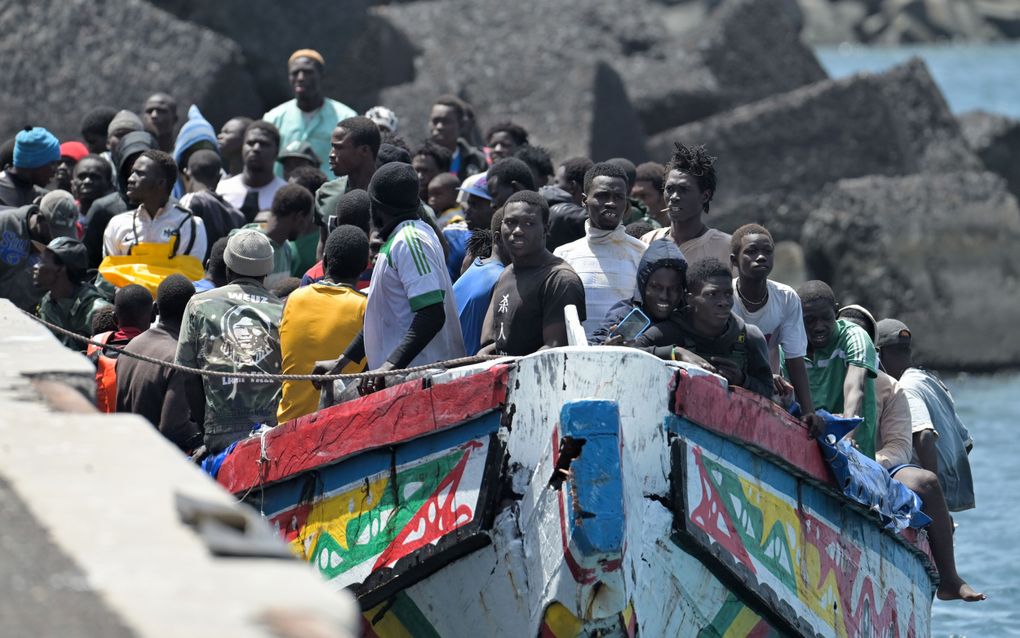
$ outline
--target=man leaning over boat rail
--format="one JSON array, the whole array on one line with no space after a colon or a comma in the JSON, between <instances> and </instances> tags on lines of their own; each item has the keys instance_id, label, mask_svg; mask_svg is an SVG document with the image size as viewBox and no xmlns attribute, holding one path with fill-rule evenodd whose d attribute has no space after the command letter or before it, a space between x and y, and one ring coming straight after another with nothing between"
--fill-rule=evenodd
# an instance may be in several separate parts
<instances>
[{"instance_id":1,"label":"man leaning over boat rail","mask_svg":"<svg viewBox=\"0 0 1020 638\"><path fill-rule=\"evenodd\" d=\"M942 600L964 600L970 602L985 600L985 595L975 590L961 578L956 569L953 542L952 524L942 490L934 473L904 461L906 455L896 458L888 456L893 439L908 440L909 406L903 393L898 391L890 376L880 377L872 335L876 334L875 320L865 309L857 307L841 315L832 290L823 281L808 281L797 290L802 304L805 327L809 340L806 362L813 397L818 408L847 416L864 415L865 422L849 435L858 449L869 458L883 461L890 475L918 494L923 501L922 511L933 520L928 532L933 557L940 579L937 595ZM901 429L878 422L882 414L901 423ZM875 391L879 383L887 387L880 394ZM888 402L899 402L899 405L884 405Z\"/></svg>"}]
</instances>

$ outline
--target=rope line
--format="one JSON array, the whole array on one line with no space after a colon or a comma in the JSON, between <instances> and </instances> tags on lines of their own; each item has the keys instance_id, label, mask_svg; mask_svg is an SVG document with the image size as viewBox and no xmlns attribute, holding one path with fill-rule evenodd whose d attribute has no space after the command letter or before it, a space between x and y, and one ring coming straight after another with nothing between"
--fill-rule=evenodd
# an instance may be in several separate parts
<instances>
[{"instance_id":1,"label":"rope line","mask_svg":"<svg viewBox=\"0 0 1020 638\"><path fill-rule=\"evenodd\" d=\"M24 315L58 333L80 342L92 345L143 361L182 372L213 378L231 378L276 381L292 380L297 381L330 381L344 379L368 379L415 372L439 368L450 368L488 361L502 357L495 355L476 355L402 369L396 369L383 372L369 372L338 374L278 374L243 372L227 372L204 370L158 359L137 353L129 352L118 346L104 344L51 323L26 311L19 309Z\"/></svg>"}]
</instances>

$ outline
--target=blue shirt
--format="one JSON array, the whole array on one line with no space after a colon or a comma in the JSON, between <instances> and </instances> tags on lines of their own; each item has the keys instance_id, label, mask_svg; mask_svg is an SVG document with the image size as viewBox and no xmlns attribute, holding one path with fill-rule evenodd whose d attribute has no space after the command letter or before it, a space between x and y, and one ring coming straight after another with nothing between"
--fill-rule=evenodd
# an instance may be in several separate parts
<instances>
[{"instance_id":1,"label":"blue shirt","mask_svg":"<svg viewBox=\"0 0 1020 638\"><path fill-rule=\"evenodd\" d=\"M193 282L196 292L196 293L205 292L213 289L217 286L208 278L204 278L200 280Z\"/></svg>"},{"instance_id":2,"label":"blue shirt","mask_svg":"<svg viewBox=\"0 0 1020 638\"><path fill-rule=\"evenodd\" d=\"M466 253L467 243L472 234L465 222L461 221L446 226L442 231L449 247L449 253L446 259L446 264L450 275L451 281L456 282L461 275L461 269Z\"/></svg>"},{"instance_id":3,"label":"blue shirt","mask_svg":"<svg viewBox=\"0 0 1020 638\"><path fill-rule=\"evenodd\" d=\"M453 290L465 345L465 351L468 356L476 354L480 348L480 340L482 328L495 284L505 267L503 263L495 259L483 263L481 259L476 258L454 285Z\"/></svg>"}]
</instances>

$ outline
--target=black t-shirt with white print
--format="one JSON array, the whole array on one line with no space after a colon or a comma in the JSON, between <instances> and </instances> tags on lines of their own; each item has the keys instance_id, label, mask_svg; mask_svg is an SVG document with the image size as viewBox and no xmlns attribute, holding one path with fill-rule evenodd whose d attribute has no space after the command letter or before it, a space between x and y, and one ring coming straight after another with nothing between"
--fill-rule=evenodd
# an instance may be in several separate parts
<instances>
[{"instance_id":1,"label":"black t-shirt with white print","mask_svg":"<svg viewBox=\"0 0 1020 638\"><path fill-rule=\"evenodd\" d=\"M585 320L585 300L583 284L573 269L563 260L550 253L545 261L540 265L528 268L518 268L512 264L505 269L494 287L489 315L492 320L486 323L482 343L495 342L497 353L518 356L530 354L544 346L543 331L546 326L564 322L563 308L571 303L577 307L580 320Z\"/></svg>"}]
</instances>

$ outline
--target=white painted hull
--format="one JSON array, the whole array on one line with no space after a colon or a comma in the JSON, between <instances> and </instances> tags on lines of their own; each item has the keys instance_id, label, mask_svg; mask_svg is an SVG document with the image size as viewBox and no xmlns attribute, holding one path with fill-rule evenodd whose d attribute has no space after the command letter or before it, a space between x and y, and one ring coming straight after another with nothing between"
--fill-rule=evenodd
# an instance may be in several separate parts
<instances>
[{"instance_id":1,"label":"white painted hull","mask_svg":"<svg viewBox=\"0 0 1020 638\"><path fill-rule=\"evenodd\" d=\"M402 556L389 564L377 557L339 574L322 570L336 587L354 587L363 598L366 635L484 636L644 635L649 636L927 636L930 632L930 609L934 586L925 552L886 531L808 472L800 472L675 413L671 385L702 377L718 389L724 381L695 369L677 382L680 367L628 348L561 348L519 359L510 367L505 400L493 438L475 437L487 454L506 453L495 489L479 454L456 488L445 493L444 508L465 511L463 539L475 539L471 548L446 561L428 563L429 551L400 553L396 539L384 550ZM316 551L316 530L304 522L296 551L321 568L331 562ZM745 397L739 408L763 427L795 427ZM456 384L471 374L461 369L435 378L433 387ZM285 509L265 512L287 534ZM432 549L452 552L455 543L438 535ZM365 582L370 565L385 567ZM357 539L347 539L346 551L356 549ZM424 438L405 443L412 447L429 441ZM405 470L397 463L394 480Z\"/></svg>"}]
</instances>

